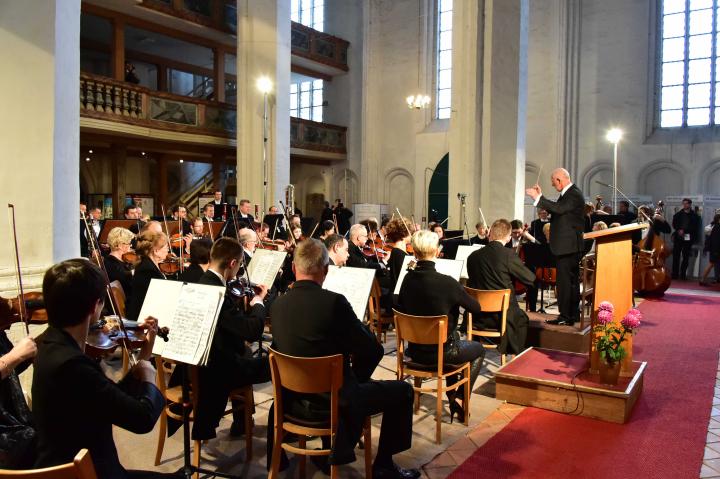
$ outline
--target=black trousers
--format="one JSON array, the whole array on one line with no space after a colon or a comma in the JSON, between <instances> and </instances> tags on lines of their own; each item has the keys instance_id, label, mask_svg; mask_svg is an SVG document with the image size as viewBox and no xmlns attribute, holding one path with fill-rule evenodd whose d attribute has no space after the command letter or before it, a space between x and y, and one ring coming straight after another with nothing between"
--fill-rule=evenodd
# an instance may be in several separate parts
<instances>
[{"instance_id":1,"label":"black trousers","mask_svg":"<svg viewBox=\"0 0 720 479\"><path fill-rule=\"evenodd\" d=\"M456 339L450 345L446 347L443 359L444 364L461 364L467 362L471 362L470 381L470 390L472 391L475 382L480 372L485 354L485 349L482 344L476 341L461 340ZM424 350L419 350L411 350L407 353L413 361L423 364L437 364L437 352L428 353ZM448 391L448 398L462 398L464 393L464 385L458 388L457 393L453 391ZM446 377L446 385L450 387L460 380L460 375L451 375Z\"/></svg>"},{"instance_id":2,"label":"black trousers","mask_svg":"<svg viewBox=\"0 0 720 479\"><path fill-rule=\"evenodd\" d=\"M557 256L557 285L558 305L560 313L560 319L570 322L575 322L579 320L579 302L580 298L579 283L579 253L572 253L570 254Z\"/></svg>"},{"instance_id":3,"label":"black trousers","mask_svg":"<svg viewBox=\"0 0 720 479\"><path fill-rule=\"evenodd\" d=\"M329 459L330 464L341 465L355 461L354 449L362 433L362 428L365 418L371 415L383 413L377 455L388 457L411 448L412 438L413 396L412 386L407 382L394 380L380 381L371 380L365 383L353 385L346 390L341 390L340 407L340 419L334 447ZM268 420L267 460L269 469L274 441L274 403L270 408ZM302 417L302 408L293 408L291 404L285 403L290 409L284 412L309 420L317 420L317 417Z\"/></svg>"},{"instance_id":4,"label":"black trousers","mask_svg":"<svg viewBox=\"0 0 720 479\"><path fill-rule=\"evenodd\" d=\"M692 246L692 242L679 239L673 243L672 278L680 277L682 279L686 279L687 275L687 270L691 253Z\"/></svg>"}]
</instances>

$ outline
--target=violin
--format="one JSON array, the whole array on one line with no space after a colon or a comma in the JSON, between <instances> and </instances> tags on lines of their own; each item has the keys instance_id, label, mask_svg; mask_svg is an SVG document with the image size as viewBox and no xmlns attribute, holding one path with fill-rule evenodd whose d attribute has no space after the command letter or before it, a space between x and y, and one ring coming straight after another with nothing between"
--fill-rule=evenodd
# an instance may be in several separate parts
<instances>
[{"instance_id":1,"label":"violin","mask_svg":"<svg viewBox=\"0 0 720 479\"><path fill-rule=\"evenodd\" d=\"M122 257L122 261L134 267L135 266L140 262L140 258L138 254L137 253L133 251L129 251L129 252L123 254Z\"/></svg>"},{"instance_id":2,"label":"violin","mask_svg":"<svg viewBox=\"0 0 720 479\"><path fill-rule=\"evenodd\" d=\"M101 319L90 327L89 329L85 347L85 354L94 359L100 359L109 355L116 351L121 346L130 350L141 348L147 340L146 335L139 326L135 327L121 327L116 316ZM158 329L157 336L161 338L166 342L169 340L168 336L169 330L166 326Z\"/></svg>"},{"instance_id":3,"label":"violin","mask_svg":"<svg viewBox=\"0 0 720 479\"><path fill-rule=\"evenodd\" d=\"M45 309L43 297L42 293L38 292L29 292L23 294L25 311L28 313L29 321L35 323L42 323L47 321L47 313ZM13 323L22 321L20 313L20 302L19 296L14 298L0 298L0 330L8 329Z\"/></svg>"},{"instance_id":4,"label":"violin","mask_svg":"<svg viewBox=\"0 0 720 479\"><path fill-rule=\"evenodd\" d=\"M173 258L168 258L158 264L158 267L161 272L166 275L174 275L183 270L185 266L182 261L180 257L171 257Z\"/></svg>"}]
</instances>

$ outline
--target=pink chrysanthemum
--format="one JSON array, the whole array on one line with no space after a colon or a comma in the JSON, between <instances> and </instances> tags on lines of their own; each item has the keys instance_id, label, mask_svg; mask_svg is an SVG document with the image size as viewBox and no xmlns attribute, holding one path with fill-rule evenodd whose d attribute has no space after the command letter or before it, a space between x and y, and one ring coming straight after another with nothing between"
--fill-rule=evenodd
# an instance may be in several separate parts
<instances>
[{"instance_id":1,"label":"pink chrysanthemum","mask_svg":"<svg viewBox=\"0 0 720 479\"><path fill-rule=\"evenodd\" d=\"M633 308L628 311L622 320L622 325L627 329L631 330L640 326L642 318L642 314L639 309Z\"/></svg>"},{"instance_id":2,"label":"pink chrysanthemum","mask_svg":"<svg viewBox=\"0 0 720 479\"><path fill-rule=\"evenodd\" d=\"M608 311L612 314L614 312L614 308L613 304L607 301L603 301L599 304L598 309L600 311Z\"/></svg>"},{"instance_id":3,"label":"pink chrysanthemum","mask_svg":"<svg viewBox=\"0 0 720 479\"><path fill-rule=\"evenodd\" d=\"M613 312L606 309L600 309L598 312L598 320L599 324L605 325L611 323L613 320Z\"/></svg>"}]
</instances>

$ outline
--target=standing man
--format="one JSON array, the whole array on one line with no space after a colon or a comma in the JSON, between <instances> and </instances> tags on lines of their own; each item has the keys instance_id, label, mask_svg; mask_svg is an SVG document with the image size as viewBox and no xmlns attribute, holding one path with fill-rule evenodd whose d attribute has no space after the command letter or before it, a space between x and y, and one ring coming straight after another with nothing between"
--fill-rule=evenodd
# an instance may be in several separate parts
<instances>
[{"instance_id":1,"label":"standing man","mask_svg":"<svg viewBox=\"0 0 720 479\"><path fill-rule=\"evenodd\" d=\"M538 243L543 244L548 244L543 232L544 225L550 222L547 211L542 208L538 208L537 211L538 218L532 221L530 227L529 231L532 236L536 239Z\"/></svg>"},{"instance_id":2,"label":"standing man","mask_svg":"<svg viewBox=\"0 0 720 479\"><path fill-rule=\"evenodd\" d=\"M344 207L344 205L340 199L336 199L336 206L334 212L336 216L338 231L339 234L344 235L349 231L351 225L350 218L354 215L349 209Z\"/></svg>"},{"instance_id":3,"label":"standing man","mask_svg":"<svg viewBox=\"0 0 720 479\"><path fill-rule=\"evenodd\" d=\"M692 245L697 241L697 237L700 226L700 216L692 210L692 200L685 197L682 201L683 208L673 215L672 226L675 231L672 236L673 242L673 250L672 279L687 279L687 271Z\"/></svg>"},{"instance_id":4,"label":"standing man","mask_svg":"<svg viewBox=\"0 0 720 479\"><path fill-rule=\"evenodd\" d=\"M256 219L251 212L252 206L249 199L241 199L238 207L239 211L238 216L238 222L241 227L250 227Z\"/></svg>"},{"instance_id":5,"label":"standing man","mask_svg":"<svg viewBox=\"0 0 720 479\"><path fill-rule=\"evenodd\" d=\"M551 214L552 233L550 237L550 248L557 260L557 279L558 301L560 316L555 320L545 321L551 324L572 325L579 319L579 264L583 251L584 243L583 239L584 221L584 198L580 189L572 183L568 172L563 168L557 168L552 172L551 179L552 185L561 194L555 202L544 197L539 184L525 190L534 201L534 206L543 208Z\"/></svg>"},{"instance_id":6,"label":"standing man","mask_svg":"<svg viewBox=\"0 0 720 479\"><path fill-rule=\"evenodd\" d=\"M224 200L223 202L222 193L219 189L214 192L214 198L211 203L214 207L214 221L224 221L228 217L229 213L228 209L228 205Z\"/></svg>"}]
</instances>

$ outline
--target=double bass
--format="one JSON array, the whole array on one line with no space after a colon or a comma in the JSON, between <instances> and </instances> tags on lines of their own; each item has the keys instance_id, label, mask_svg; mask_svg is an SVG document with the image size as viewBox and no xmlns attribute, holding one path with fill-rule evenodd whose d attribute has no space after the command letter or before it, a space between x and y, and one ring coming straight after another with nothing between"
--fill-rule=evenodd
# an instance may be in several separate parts
<instances>
[{"instance_id":1,"label":"double bass","mask_svg":"<svg viewBox=\"0 0 720 479\"><path fill-rule=\"evenodd\" d=\"M671 277L665 266L665 261L670 253L659 233L661 220L647 217L641 207L641 212L651 223L646 237L637 243L638 250L633 259L633 287L641 296L662 296L669 287L671 282ZM662 215L662 204L655 211L655 216ZM666 223L666 231L669 232L669 228Z\"/></svg>"}]
</instances>

